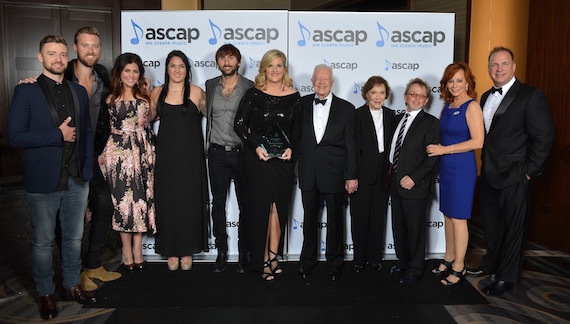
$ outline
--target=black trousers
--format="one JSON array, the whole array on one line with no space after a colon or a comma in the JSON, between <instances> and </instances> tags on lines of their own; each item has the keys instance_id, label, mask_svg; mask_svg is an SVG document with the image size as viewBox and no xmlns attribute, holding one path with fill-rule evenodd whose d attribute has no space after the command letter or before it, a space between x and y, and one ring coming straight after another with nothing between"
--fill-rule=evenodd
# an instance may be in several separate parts
<instances>
[{"instance_id":1,"label":"black trousers","mask_svg":"<svg viewBox=\"0 0 570 324\"><path fill-rule=\"evenodd\" d=\"M351 228L354 251L354 265L365 265L366 261L372 264L379 264L382 260L384 247L385 224L387 209L387 196L385 183L380 183L379 181L375 184L367 184L360 182L357 191L351 195L350 205L351 217Z\"/></svg>"},{"instance_id":2,"label":"black trousers","mask_svg":"<svg viewBox=\"0 0 570 324\"><path fill-rule=\"evenodd\" d=\"M392 189L390 190L392 211L392 225L396 254L398 258L398 265L407 270L406 275L419 277L423 273L423 269L425 260L426 238L426 215L428 199L409 199L401 197L396 188L399 184L396 179L394 174L391 180Z\"/></svg>"},{"instance_id":3,"label":"black trousers","mask_svg":"<svg viewBox=\"0 0 570 324\"><path fill-rule=\"evenodd\" d=\"M339 267L343 264L344 258L344 210L345 192L335 193L321 193L316 185L312 190L302 190L302 200L304 211L303 233L304 237L301 255L301 264L311 267L317 264L317 248L326 249L326 259L330 267ZM327 225L326 246L319 244L318 239L320 212L323 200L327 209Z\"/></svg>"},{"instance_id":4,"label":"black trousers","mask_svg":"<svg viewBox=\"0 0 570 324\"><path fill-rule=\"evenodd\" d=\"M501 189L495 189L490 186L483 172L481 178L481 217L486 245L486 253L480 266L496 274L497 278L514 284L519 280L522 269L526 241L528 217L528 202L531 182L523 175L520 181L508 187Z\"/></svg>"},{"instance_id":5,"label":"black trousers","mask_svg":"<svg viewBox=\"0 0 570 324\"><path fill-rule=\"evenodd\" d=\"M249 200L248 193L248 189L242 163L242 149L238 150L226 151L218 147L210 146L208 152L208 162L210 186L213 198L212 205L212 211L213 229L217 251L227 253L228 247L227 241L228 237L226 229L226 203L231 180L234 181L235 189L239 210L238 247L240 255L245 255L249 250L249 243L248 234L249 229L248 204Z\"/></svg>"},{"instance_id":6,"label":"black trousers","mask_svg":"<svg viewBox=\"0 0 570 324\"><path fill-rule=\"evenodd\" d=\"M84 261L85 268L93 269L101 266L101 259L105 246L105 241L112 219L114 208L111 198L111 194L108 185L103 176L98 163L95 162L93 178L89 181L89 188L88 205L92 212L89 235L87 252Z\"/></svg>"}]
</instances>

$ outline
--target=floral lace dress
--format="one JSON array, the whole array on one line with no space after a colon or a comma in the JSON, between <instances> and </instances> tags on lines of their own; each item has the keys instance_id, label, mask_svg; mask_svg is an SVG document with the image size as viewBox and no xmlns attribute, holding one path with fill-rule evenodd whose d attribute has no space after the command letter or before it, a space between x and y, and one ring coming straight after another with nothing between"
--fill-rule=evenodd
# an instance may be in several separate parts
<instances>
[{"instance_id":1,"label":"floral lace dress","mask_svg":"<svg viewBox=\"0 0 570 324\"><path fill-rule=\"evenodd\" d=\"M110 188L114 209L112 224L113 230L123 232L149 232L156 233L155 220L154 183L155 149L148 119L149 103L143 100L119 100L108 107L111 121L110 135L104 150L98 160L102 172Z\"/></svg>"}]
</instances>

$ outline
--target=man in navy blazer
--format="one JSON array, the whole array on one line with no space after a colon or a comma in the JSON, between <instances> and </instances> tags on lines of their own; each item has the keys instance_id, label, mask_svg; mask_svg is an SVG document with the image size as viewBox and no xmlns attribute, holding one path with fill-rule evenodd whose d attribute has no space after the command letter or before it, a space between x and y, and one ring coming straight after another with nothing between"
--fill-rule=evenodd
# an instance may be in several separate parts
<instances>
[{"instance_id":1,"label":"man in navy blazer","mask_svg":"<svg viewBox=\"0 0 570 324\"><path fill-rule=\"evenodd\" d=\"M67 44L61 36L47 35L40 42L40 50L38 57L44 68L36 83L17 85L10 108L9 125L9 134L11 145L23 148L23 185L31 211L31 221L33 232L32 265L37 290L40 297L40 314L43 319L50 319L58 315L54 297L54 291L52 257L52 245L55 235L55 224L58 211L61 221L62 237L63 288L60 297L64 300L74 300L80 303L94 302L94 298L88 298L81 288L79 279L81 267L80 251L89 185L89 181L93 175L93 134L89 113L88 97L84 88L77 84L64 80L64 72L68 63L68 53Z\"/></svg>"},{"instance_id":2,"label":"man in navy blazer","mask_svg":"<svg viewBox=\"0 0 570 324\"><path fill-rule=\"evenodd\" d=\"M486 254L477 269L468 269L468 274L478 276L494 274L492 283L481 290L488 295L500 295L507 291L511 290L520 277L524 255L528 214L528 203L531 181L541 173L554 141L554 129L551 115L545 95L542 90L528 86L518 81L514 75L516 70L513 52L505 47L497 47L490 52L488 70L494 86L482 95L481 104L483 111L486 134L482 152L481 185L481 215L486 245Z\"/></svg>"},{"instance_id":3,"label":"man in navy blazer","mask_svg":"<svg viewBox=\"0 0 570 324\"><path fill-rule=\"evenodd\" d=\"M344 259L344 223L346 191L350 194L357 190L358 184L356 169L355 109L352 104L332 94L331 89L334 82L331 67L322 64L315 67L312 78L315 93L300 98L300 108L302 112L301 138L298 147L298 173L304 211L303 233L304 237L301 255L301 266L299 272L303 278L308 277L317 262L318 234L318 219L323 200L326 204L327 214L326 258L329 265L329 274L332 280L336 280L342 273L342 266Z\"/></svg>"},{"instance_id":4,"label":"man in navy blazer","mask_svg":"<svg viewBox=\"0 0 570 324\"><path fill-rule=\"evenodd\" d=\"M423 80L416 78L408 83L404 96L407 108L405 114L400 120L394 134L389 158L392 166L391 170L390 189L392 212L392 224L395 247L398 263L390 269L390 274L400 274L399 284L406 285L413 284L421 277L425 258L426 236L426 218L428 201L439 158L435 157L428 157L426 150L427 145L440 143L440 133L439 120L423 110L429 99L429 87Z\"/></svg>"}]
</instances>

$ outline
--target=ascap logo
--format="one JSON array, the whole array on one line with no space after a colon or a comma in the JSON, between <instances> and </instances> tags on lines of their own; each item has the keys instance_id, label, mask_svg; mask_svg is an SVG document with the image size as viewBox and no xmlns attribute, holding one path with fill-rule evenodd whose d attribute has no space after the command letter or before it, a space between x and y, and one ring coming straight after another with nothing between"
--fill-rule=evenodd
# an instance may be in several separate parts
<instances>
[{"instance_id":1,"label":"ascap logo","mask_svg":"<svg viewBox=\"0 0 570 324\"><path fill-rule=\"evenodd\" d=\"M227 221L226 223L226 227L232 228L235 227L239 227L239 222L233 221Z\"/></svg>"},{"instance_id":2,"label":"ascap logo","mask_svg":"<svg viewBox=\"0 0 570 324\"><path fill-rule=\"evenodd\" d=\"M211 61L193 60L190 58L188 58L191 66L196 68L201 67L217 67L217 65L216 61Z\"/></svg>"},{"instance_id":3,"label":"ascap logo","mask_svg":"<svg viewBox=\"0 0 570 324\"><path fill-rule=\"evenodd\" d=\"M444 225L443 221L427 221L426 223L426 227L431 228L442 228Z\"/></svg>"},{"instance_id":4,"label":"ascap logo","mask_svg":"<svg viewBox=\"0 0 570 324\"><path fill-rule=\"evenodd\" d=\"M352 243L350 244L344 244L344 250L349 251L355 250L354 249L354 247Z\"/></svg>"},{"instance_id":5,"label":"ascap logo","mask_svg":"<svg viewBox=\"0 0 570 324\"><path fill-rule=\"evenodd\" d=\"M146 67L158 68L160 65L160 61L156 60L157 61L143 61L143 65Z\"/></svg>"},{"instance_id":6,"label":"ascap logo","mask_svg":"<svg viewBox=\"0 0 570 324\"><path fill-rule=\"evenodd\" d=\"M251 27L245 28L237 27L239 28L225 28L223 29L220 27L209 18L209 22L212 33L212 37L208 41L210 45L216 45L219 40L227 41L237 45L263 45L271 43L271 41L279 39L279 32L277 28L269 28L271 27L264 28L260 27L256 28Z\"/></svg>"},{"instance_id":7,"label":"ascap logo","mask_svg":"<svg viewBox=\"0 0 570 324\"><path fill-rule=\"evenodd\" d=\"M130 39L130 43L134 45L138 44L143 40L145 45L185 45L190 43L194 40L199 39L200 33L197 28L187 27L177 27L155 28L147 28L145 30L133 20L131 18L131 24L133 28L134 37Z\"/></svg>"},{"instance_id":8,"label":"ascap logo","mask_svg":"<svg viewBox=\"0 0 570 324\"><path fill-rule=\"evenodd\" d=\"M299 21L298 23L301 39L297 40L297 45L301 47L306 46L309 41L312 42L312 46L319 47L352 47L357 46L367 40L368 36L366 30L324 30L316 29L312 31Z\"/></svg>"},{"instance_id":9,"label":"ascap logo","mask_svg":"<svg viewBox=\"0 0 570 324\"><path fill-rule=\"evenodd\" d=\"M391 47L414 48L429 48L437 46L439 43L443 43L447 37L444 31L421 31L417 30L413 31L407 30L393 30L391 33L377 21L377 26L379 33L379 39L376 43L376 47L384 47L388 41L391 42Z\"/></svg>"},{"instance_id":10,"label":"ascap logo","mask_svg":"<svg viewBox=\"0 0 570 324\"><path fill-rule=\"evenodd\" d=\"M386 71L393 70L408 70L415 71L419 69L420 68L420 64L415 62L391 62L386 59L385 60L385 66L384 70Z\"/></svg>"}]
</instances>

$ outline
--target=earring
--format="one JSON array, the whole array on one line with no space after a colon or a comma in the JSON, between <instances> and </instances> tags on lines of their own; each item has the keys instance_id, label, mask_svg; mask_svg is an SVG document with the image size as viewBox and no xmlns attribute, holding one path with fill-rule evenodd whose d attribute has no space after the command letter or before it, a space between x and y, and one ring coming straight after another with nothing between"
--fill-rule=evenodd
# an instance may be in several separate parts
<instances>
[{"instance_id":1,"label":"earring","mask_svg":"<svg viewBox=\"0 0 570 324\"><path fill-rule=\"evenodd\" d=\"M466 91L468 91L469 86L467 84L466 87Z\"/></svg>"}]
</instances>

